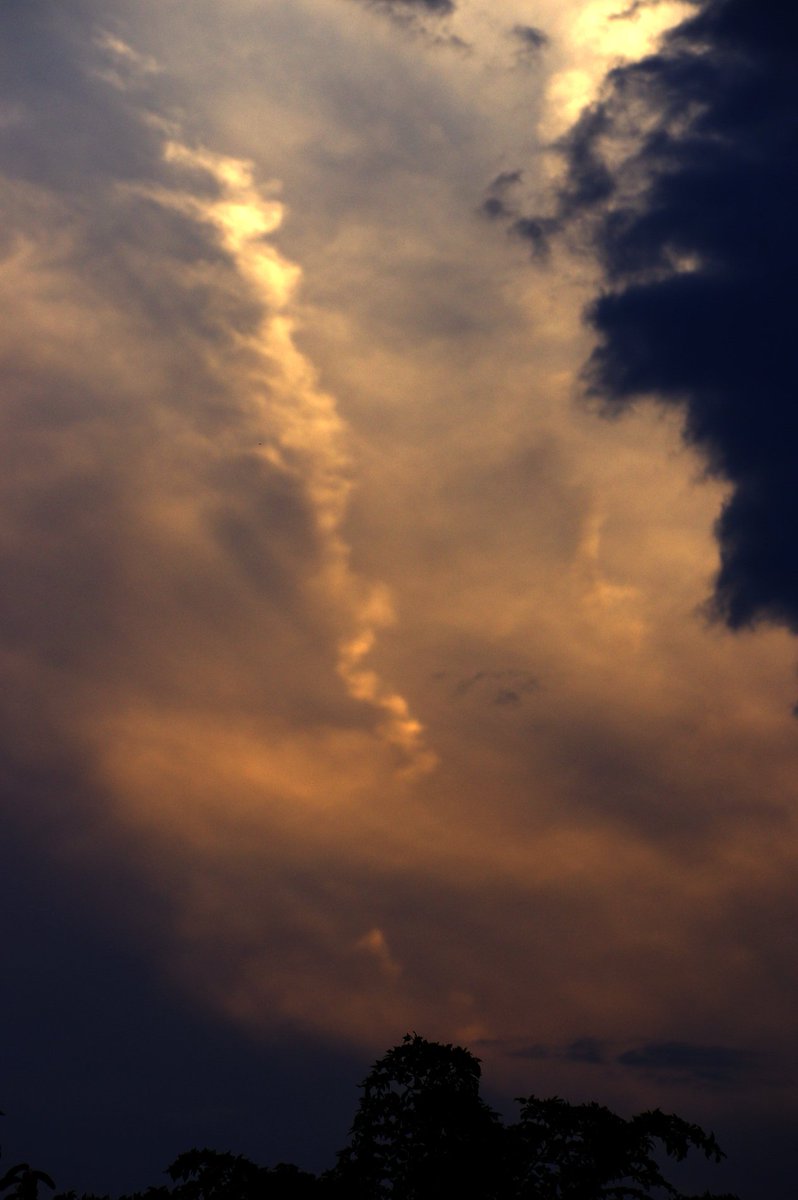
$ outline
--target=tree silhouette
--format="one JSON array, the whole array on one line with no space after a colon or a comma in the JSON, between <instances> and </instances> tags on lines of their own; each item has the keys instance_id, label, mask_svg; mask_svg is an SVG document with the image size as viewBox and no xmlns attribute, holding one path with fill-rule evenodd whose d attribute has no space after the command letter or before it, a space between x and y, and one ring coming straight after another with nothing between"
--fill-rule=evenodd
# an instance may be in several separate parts
<instances>
[{"instance_id":1,"label":"tree silhouette","mask_svg":"<svg viewBox=\"0 0 798 1200\"><path fill-rule=\"evenodd\" d=\"M180 1155L166 1172L177 1185L168 1194L175 1200L302 1200L317 1193L317 1181L315 1177L293 1165L281 1163L273 1168L259 1167L243 1156L196 1149Z\"/></svg>"},{"instance_id":2,"label":"tree silhouette","mask_svg":"<svg viewBox=\"0 0 798 1200\"><path fill-rule=\"evenodd\" d=\"M520 1098L520 1121L505 1127L479 1096L480 1061L464 1048L427 1041L416 1034L409 1035L377 1062L361 1085L364 1092L352 1126L349 1146L340 1154L337 1167L325 1178L333 1196L354 1200L438 1200L442 1197L467 1195L475 1200L657 1200L690 1200L666 1179L655 1156L657 1151L680 1162L692 1148L717 1162L724 1156L713 1136L677 1117L653 1110L626 1120L598 1104L572 1105L561 1099Z\"/></svg>"},{"instance_id":3,"label":"tree silhouette","mask_svg":"<svg viewBox=\"0 0 798 1200\"><path fill-rule=\"evenodd\" d=\"M4 1200L38 1200L38 1193L40 1184L44 1184L52 1190L56 1187L48 1173L31 1168L28 1163L20 1163L9 1169L0 1180L0 1192L6 1193Z\"/></svg>"},{"instance_id":4,"label":"tree silhouette","mask_svg":"<svg viewBox=\"0 0 798 1200\"><path fill-rule=\"evenodd\" d=\"M468 1192L473 1195L499 1196L495 1190L502 1128L498 1117L479 1097L480 1061L463 1048L429 1042L415 1034L407 1034L402 1042L377 1061L361 1086L364 1092L352 1127L350 1144L339 1156L338 1166L331 1174L342 1194L367 1200L389 1197L417 1200Z\"/></svg>"},{"instance_id":5,"label":"tree silhouette","mask_svg":"<svg viewBox=\"0 0 798 1200\"><path fill-rule=\"evenodd\" d=\"M241 1155L198 1148L181 1154L166 1171L171 1182L119 1200L450 1200L658 1200L699 1200L682 1194L665 1176L661 1163L666 1158L681 1162L692 1149L718 1163L724 1156L713 1135L677 1116L653 1109L627 1120L596 1103L573 1105L560 1098L521 1097L519 1120L507 1126L480 1097L480 1060L463 1047L431 1042L413 1033L375 1062L365 1080L347 1147L339 1153L336 1166L318 1177L287 1163L262 1168ZM0 1200L39 1200L40 1185L55 1187L48 1175L20 1162L0 1178ZM79 1200L73 1191L57 1195L53 1200ZM705 1195L704 1200L732 1200L736 1197ZM81 1200L109 1200L85 1195Z\"/></svg>"},{"instance_id":6,"label":"tree silhouette","mask_svg":"<svg viewBox=\"0 0 798 1200\"><path fill-rule=\"evenodd\" d=\"M511 1162L511 1196L541 1200L643 1200L663 1193L675 1200L688 1200L666 1179L654 1154L658 1143L665 1155L681 1162L692 1148L718 1163L724 1156L713 1136L675 1116L657 1110L645 1112L627 1120L596 1103L572 1105L559 1098L541 1100L533 1096L521 1100L521 1120L508 1130ZM734 1200L730 1197L719 1197L715 1200Z\"/></svg>"}]
</instances>

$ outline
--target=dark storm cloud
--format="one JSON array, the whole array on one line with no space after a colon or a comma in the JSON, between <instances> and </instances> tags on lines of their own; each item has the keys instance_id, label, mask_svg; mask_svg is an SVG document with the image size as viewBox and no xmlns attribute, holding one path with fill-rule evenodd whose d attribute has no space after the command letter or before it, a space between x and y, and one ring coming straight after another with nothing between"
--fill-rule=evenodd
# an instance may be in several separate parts
<instances>
[{"instance_id":1,"label":"dark storm cloud","mask_svg":"<svg viewBox=\"0 0 798 1200\"><path fill-rule=\"evenodd\" d=\"M604 1061L604 1052L602 1044L597 1038L586 1037L576 1039L565 1048L563 1055L568 1061L596 1064Z\"/></svg>"},{"instance_id":2,"label":"dark storm cloud","mask_svg":"<svg viewBox=\"0 0 798 1200\"><path fill-rule=\"evenodd\" d=\"M514 194L523 180L523 172L519 170L501 172L485 189L484 199L479 209L481 215L493 221L505 222L512 235L529 242L534 258L542 260L547 259L552 235L562 229L564 220L562 214L555 216L522 216Z\"/></svg>"},{"instance_id":3,"label":"dark storm cloud","mask_svg":"<svg viewBox=\"0 0 798 1200\"><path fill-rule=\"evenodd\" d=\"M500 706L515 706L521 703L523 696L540 690L540 682L536 677L526 672L513 670L482 670L459 681L454 690L455 697L460 698L478 688L481 698L489 697L492 704ZM503 685L496 688L497 683Z\"/></svg>"},{"instance_id":4,"label":"dark storm cloud","mask_svg":"<svg viewBox=\"0 0 798 1200\"><path fill-rule=\"evenodd\" d=\"M762 1064L759 1056L748 1051L726 1046L671 1041L651 1042L618 1053L604 1040L584 1035L564 1044L535 1043L507 1050L510 1058L542 1062L555 1061L586 1065L599 1065L614 1062L625 1068L647 1076L663 1084L686 1083L722 1088L738 1086L762 1077ZM501 1040L484 1044L507 1046Z\"/></svg>"},{"instance_id":5,"label":"dark storm cloud","mask_svg":"<svg viewBox=\"0 0 798 1200\"><path fill-rule=\"evenodd\" d=\"M606 1056L605 1045L597 1038L576 1038L567 1044L558 1046L538 1045L523 1046L520 1050L512 1051L511 1057L518 1058L530 1058L533 1062L555 1058L564 1062L591 1063L599 1063L606 1062Z\"/></svg>"},{"instance_id":6,"label":"dark storm cloud","mask_svg":"<svg viewBox=\"0 0 798 1200\"><path fill-rule=\"evenodd\" d=\"M645 9L655 7L664 0L633 0L628 6L618 12L610 14L609 19L612 21L625 20L635 17L638 13Z\"/></svg>"},{"instance_id":7,"label":"dark storm cloud","mask_svg":"<svg viewBox=\"0 0 798 1200\"><path fill-rule=\"evenodd\" d=\"M544 31L536 27L522 24L517 24L512 28L511 33L521 44L524 50L534 52L541 50L549 43L549 38Z\"/></svg>"},{"instance_id":8,"label":"dark storm cloud","mask_svg":"<svg viewBox=\"0 0 798 1200\"><path fill-rule=\"evenodd\" d=\"M757 1066L756 1057L747 1052L729 1046L701 1045L677 1042L655 1042L624 1052L617 1057L617 1062L623 1066L663 1079L687 1079L701 1084L719 1087L734 1086L753 1073Z\"/></svg>"},{"instance_id":9,"label":"dark storm cloud","mask_svg":"<svg viewBox=\"0 0 798 1200\"><path fill-rule=\"evenodd\" d=\"M480 210L482 214L492 219L511 217L516 213L511 197L512 192L516 189L523 179L523 174L520 170L501 172L491 183L485 191L485 197Z\"/></svg>"},{"instance_id":10,"label":"dark storm cloud","mask_svg":"<svg viewBox=\"0 0 798 1200\"><path fill-rule=\"evenodd\" d=\"M569 172L556 217L514 226L539 251L555 227L586 220L605 272L604 288L587 315L600 340L586 370L590 389L615 414L645 396L683 410L685 439L702 453L711 473L733 485L716 527L721 561L710 611L734 629L768 620L798 631L798 570L796 566L798 415L795 399L798 353L792 312L798 259L795 218L798 207L798 177L794 161L794 132L798 118L798 93L793 50L798 32L798 11L770 0L710 0L664 40L660 53L610 73L601 102L587 111L563 145Z\"/></svg>"},{"instance_id":11,"label":"dark storm cloud","mask_svg":"<svg viewBox=\"0 0 798 1200\"><path fill-rule=\"evenodd\" d=\"M501 194L520 183L523 177L523 172L519 170L515 170L501 173L490 183L489 192Z\"/></svg>"},{"instance_id":12,"label":"dark storm cloud","mask_svg":"<svg viewBox=\"0 0 798 1200\"><path fill-rule=\"evenodd\" d=\"M408 35L420 38L429 44L468 54L474 49L471 44L458 35L448 31L446 19L456 12L457 6L454 0L354 0L362 5L387 18Z\"/></svg>"},{"instance_id":13,"label":"dark storm cloud","mask_svg":"<svg viewBox=\"0 0 798 1200\"><path fill-rule=\"evenodd\" d=\"M510 226L512 234L529 242L534 259L543 260L548 256L551 236L560 226L557 220L544 217L520 217Z\"/></svg>"},{"instance_id":14,"label":"dark storm cloud","mask_svg":"<svg viewBox=\"0 0 798 1200\"><path fill-rule=\"evenodd\" d=\"M394 12L400 15L410 13L414 11L435 16L449 15L455 11L456 6L453 0L359 0L367 6L389 12Z\"/></svg>"},{"instance_id":15,"label":"dark storm cloud","mask_svg":"<svg viewBox=\"0 0 798 1200\"><path fill-rule=\"evenodd\" d=\"M405 8L414 8L440 15L453 13L456 7L452 0L378 0L384 5L398 9Z\"/></svg>"}]
</instances>

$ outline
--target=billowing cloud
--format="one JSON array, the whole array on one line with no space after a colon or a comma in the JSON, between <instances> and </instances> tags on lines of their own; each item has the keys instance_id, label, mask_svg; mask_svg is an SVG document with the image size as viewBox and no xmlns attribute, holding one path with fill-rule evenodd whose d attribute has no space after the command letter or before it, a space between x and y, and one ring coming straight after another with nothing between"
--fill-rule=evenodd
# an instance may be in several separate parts
<instances>
[{"instance_id":1,"label":"billowing cloud","mask_svg":"<svg viewBox=\"0 0 798 1200\"><path fill-rule=\"evenodd\" d=\"M101 858L125 827L145 858L165 863L170 841L173 878L191 854L206 855L208 872L222 848L247 840L234 827L252 820L291 873L290 827L306 804L357 803L433 766L418 719L368 662L378 632L393 620L389 591L353 573L343 526L351 485L351 449L347 426L294 342L291 307L299 272L272 244L284 210L273 184L260 185L250 162L188 144L160 94L154 61L89 21L68 20L59 8L12 8L7 57L25 46L29 62L12 71L14 113L1 132L5 245L1 288L9 311L0 348L4 396L0 427L6 459L0 544L6 582L0 607L0 647L8 683L2 706L5 793L9 803L23 780L31 806L63 807L94 832L87 858ZM208 878L174 919L189 941L203 908L213 929L214 886ZM291 920L275 885L269 905L282 938L311 921L312 900ZM233 795L228 833L214 832L210 808ZM327 934L355 946L363 930ZM52 826L50 851L61 855L60 827ZM264 802L248 814L254 788Z\"/></svg>"},{"instance_id":2,"label":"billowing cloud","mask_svg":"<svg viewBox=\"0 0 798 1200\"><path fill-rule=\"evenodd\" d=\"M685 437L702 455L709 471L732 486L716 527L721 553L712 609L735 629L766 619L798 630L798 580L794 560L794 532L798 518L793 472L798 435L794 416L795 344L787 315L796 267L796 180L789 141L798 99L788 46L795 31L795 14L749 0L709 0L667 37L659 53L610 73L602 100L586 112L564 143L569 172L555 225L590 216L590 234L605 272L603 292L587 313L600 340L588 367L589 388L615 413L648 396L683 413ZM526 230L537 247L552 226L531 220Z\"/></svg>"},{"instance_id":3,"label":"billowing cloud","mask_svg":"<svg viewBox=\"0 0 798 1200\"><path fill-rule=\"evenodd\" d=\"M463 0L452 14L406 5L432 37L403 37L365 5L332 0L193 2L8 4L0 158L3 229L0 434L3 438L0 602L2 821L33 861L44 899L70 893L103 916L105 945L137 948L139 968L177 1008L244 1041L314 1046L365 1060L410 1030L478 1046L495 1087L593 1097L631 1109L661 1103L712 1122L787 1105L778 1073L730 1070L725 1087L696 1089L689 1048L732 1048L795 1062L796 919L795 746L788 632L770 627L742 643L695 617L717 562L711 526L729 481L704 478L702 454L679 441L680 407L647 407L614 424L574 402L590 340L579 315L593 288L581 237L615 197L616 103L590 115L572 138L572 238L556 240L530 265L529 234L504 230L537 209L558 179L550 147L621 46L637 52L650 11L611 21L618 4ZM551 35L533 70L520 70L512 28L532 20ZM471 54L439 53L435 36L467 39ZM230 1119L198 1125L210 1145L237 1123ZM123 1003L123 984L109 991L109 1023ZM3 879L12 897L21 865Z\"/></svg>"}]
</instances>

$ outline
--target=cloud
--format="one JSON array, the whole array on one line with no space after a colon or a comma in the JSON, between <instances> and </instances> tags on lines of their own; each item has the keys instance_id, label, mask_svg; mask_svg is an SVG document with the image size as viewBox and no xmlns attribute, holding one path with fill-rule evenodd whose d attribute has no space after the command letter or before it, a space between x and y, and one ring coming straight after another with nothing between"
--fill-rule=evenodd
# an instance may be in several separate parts
<instances>
[{"instance_id":1,"label":"cloud","mask_svg":"<svg viewBox=\"0 0 798 1200\"><path fill-rule=\"evenodd\" d=\"M535 1061L553 1059L578 1064L599 1064L606 1061L606 1050L601 1040L591 1037L580 1037L564 1045L547 1046L543 1045L531 1045L510 1051L513 1058L528 1059Z\"/></svg>"},{"instance_id":2,"label":"cloud","mask_svg":"<svg viewBox=\"0 0 798 1200\"><path fill-rule=\"evenodd\" d=\"M457 13L457 6L454 0L356 0L356 2L388 19L405 33L434 47L445 47L462 54L469 54L473 48L467 40L449 30L447 19Z\"/></svg>"},{"instance_id":3,"label":"cloud","mask_svg":"<svg viewBox=\"0 0 798 1200\"><path fill-rule=\"evenodd\" d=\"M429 18L434 21L452 15L456 10L455 0L356 0L361 4L392 19L401 25L414 31L423 33L427 31L427 27L424 23L424 18Z\"/></svg>"},{"instance_id":4,"label":"cloud","mask_svg":"<svg viewBox=\"0 0 798 1200\"><path fill-rule=\"evenodd\" d=\"M612 21L623 21L636 18L643 10L650 9L668 2L665 0L633 0L626 7L610 14L608 19Z\"/></svg>"},{"instance_id":5,"label":"cloud","mask_svg":"<svg viewBox=\"0 0 798 1200\"><path fill-rule=\"evenodd\" d=\"M547 46L549 42L549 37L545 32L537 27L523 24L518 24L512 27L511 33L513 37L521 43L521 49L527 53L535 54Z\"/></svg>"},{"instance_id":6,"label":"cloud","mask_svg":"<svg viewBox=\"0 0 798 1200\"><path fill-rule=\"evenodd\" d=\"M294 1033L381 1050L408 1028L466 1043L510 1030L509 1047L543 1045L533 1087L612 1092L624 1105L656 1103L657 1081L613 1057L630 1042L748 1045L776 1039L793 1061L795 862L789 811L795 768L794 724L782 712L787 636L773 630L734 648L690 619L712 564L711 519L721 487L695 485L696 457L679 447L675 416L609 424L571 405L584 288L551 257L541 269L473 212L484 179L517 220L546 183L527 153L549 72L565 66L564 15L539 72L508 71L510 16L459 6L457 18L483 58L422 53L363 8L331 0L273 4L109 4L15 7L29 68L16 75L4 147L3 481L0 717L4 803L57 874L72 874L124 941L135 932L149 965L185 998L258 1037ZM497 1048L491 1072L527 1087L529 1063ZM667 1086L675 1108L692 1095L690 1080Z\"/></svg>"},{"instance_id":7,"label":"cloud","mask_svg":"<svg viewBox=\"0 0 798 1200\"><path fill-rule=\"evenodd\" d=\"M573 1062L598 1063L604 1061L604 1053L602 1043L595 1038L583 1037L572 1042L565 1048L564 1057Z\"/></svg>"},{"instance_id":8,"label":"cloud","mask_svg":"<svg viewBox=\"0 0 798 1200\"><path fill-rule=\"evenodd\" d=\"M107 857L130 865L141 889L163 897L166 920L152 923L152 954L170 960L165 970L212 995L214 971L192 973L183 959L228 954L218 933L238 904L228 865L254 844L273 863L258 936L276 954L307 937L333 962L347 962L364 927L360 914L313 932L321 898L291 881L308 847L301 824L334 806L339 841L350 813L401 791L434 764L417 717L369 660L379 634L393 619L389 591L354 571L343 527L352 484L352 450L348 427L294 340L293 305L299 270L274 245L284 210L277 186L261 179L246 158L219 153L188 137L175 118L151 57L59 6L12 6L5 48L18 118L0 130L4 256L0 290L10 312L0 335L1 435L7 465L2 478L0 654L8 687L0 704L0 777L3 805L40 836L41 850L64 869L97 878ZM269 994L277 1012L302 1008L277 971ZM230 974L229 1006L248 969L241 960ZM231 939L243 958L251 955L249 931Z\"/></svg>"},{"instance_id":9,"label":"cloud","mask_svg":"<svg viewBox=\"0 0 798 1200\"><path fill-rule=\"evenodd\" d=\"M538 250L556 228L589 221L589 236L604 270L603 291L588 308L588 320L600 339L586 370L590 390L612 414L626 410L642 396L679 410L686 440L701 453L708 471L731 486L715 529L721 554L710 611L735 629L768 620L798 632L798 578L794 558L798 503L793 480L798 434L792 395L798 365L790 315L798 255L794 216L798 198L789 137L798 113L798 96L788 45L797 28L794 11L774 13L754 0L710 0L664 39L660 52L610 72L602 100L586 111L562 145L569 173L553 220L516 224Z\"/></svg>"},{"instance_id":10,"label":"cloud","mask_svg":"<svg viewBox=\"0 0 798 1200\"><path fill-rule=\"evenodd\" d=\"M507 707L514 707L521 704L523 696L538 691L540 687L539 679L527 672L516 670L481 670L459 681L455 686L454 693L455 698L462 698L475 689L482 700L489 696L492 704ZM503 684L497 688L496 683Z\"/></svg>"},{"instance_id":11,"label":"cloud","mask_svg":"<svg viewBox=\"0 0 798 1200\"><path fill-rule=\"evenodd\" d=\"M489 218L495 219L514 215L515 211L511 198L512 192L521 184L523 177L523 172L519 170L502 172L491 182L485 192L485 197L480 211Z\"/></svg>"},{"instance_id":12,"label":"cloud","mask_svg":"<svg viewBox=\"0 0 798 1200\"><path fill-rule=\"evenodd\" d=\"M511 1058L539 1062L563 1062L578 1065L598 1066L614 1063L629 1071L647 1077L663 1086L701 1085L714 1088L736 1088L762 1079L762 1059L759 1054L729 1046L675 1041L654 1041L617 1052L606 1039L585 1036L563 1044L533 1044L512 1048L505 1043L501 1043Z\"/></svg>"},{"instance_id":13,"label":"cloud","mask_svg":"<svg viewBox=\"0 0 798 1200\"><path fill-rule=\"evenodd\" d=\"M733 1047L712 1045L700 1045L676 1042L655 1042L624 1052L617 1057L617 1062L625 1067L660 1078L671 1078L694 1081L699 1084L721 1087L726 1087L737 1084L751 1073L756 1064L756 1058L748 1052Z\"/></svg>"},{"instance_id":14,"label":"cloud","mask_svg":"<svg viewBox=\"0 0 798 1200\"><path fill-rule=\"evenodd\" d=\"M455 11L456 6L453 0L364 0L364 2L374 7L400 12L410 10L416 10L434 15L449 15Z\"/></svg>"},{"instance_id":15,"label":"cloud","mask_svg":"<svg viewBox=\"0 0 798 1200\"><path fill-rule=\"evenodd\" d=\"M48 20L34 14L30 42L40 58L64 64L50 81L65 128L79 125L84 107L108 115L90 142L73 145L50 125L55 99L42 84L15 83L37 156L21 158L14 128L0 147L5 178L2 199L12 240L7 248L3 286L15 299L16 320L6 325L1 361L8 394L1 421L13 464L6 474L5 551L15 584L4 592L3 629L17 647L69 663L77 672L121 668L121 626L125 627L131 684L139 678L158 690L170 673L169 655L140 654L135 641L172 622L190 639L205 622L223 654L237 639L234 613L245 627L257 608L278 637L265 637L264 652L279 661L292 643L328 644L329 686L379 714L382 729L402 728L401 741L412 740L403 703L372 674L367 689L352 665L368 654L377 629L393 620L387 590L361 581L349 570L341 527L352 485L347 427L294 343L291 307L300 271L270 241L282 221L283 205L254 179L252 163L184 143L179 126L153 110L160 98L109 83L104 67L125 64L147 77L151 63L114 35L83 38L51 7ZM216 629L228 604L233 628ZM116 155L122 142L133 150L131 161ZM296 682L302 655L283 680Z\"/></svg>"}]
</instances>

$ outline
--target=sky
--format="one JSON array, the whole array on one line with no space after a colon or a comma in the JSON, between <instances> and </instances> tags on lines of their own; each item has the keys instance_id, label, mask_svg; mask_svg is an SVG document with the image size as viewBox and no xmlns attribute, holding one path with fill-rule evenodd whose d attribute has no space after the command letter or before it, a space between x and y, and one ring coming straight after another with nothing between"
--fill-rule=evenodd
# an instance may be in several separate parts
<instances>
[{"instance_id":1,"label":"sky","mask_svg":"<svg viewBox=\"0 0 798 1200\"><path fill-rule=\"evenodd\" d=\"M508 1111L519 1093L599 1100L625 1113L657 1106L713 1128L731 1160L703 1183L754 1200L786 1198L798 1112L795 782L798 758L795 358L789 310L796 273L794 15L770 0L291 0L0 0L0 290L0 492L0 818L3 842L2 1155L50 1170L60 1187L109 1191L144 1186L194 1143L321 1169L343 1144L367 1064L409 1031L466 1045L481 1058L488 1096Z\"/></svg>"}]
</instances>

